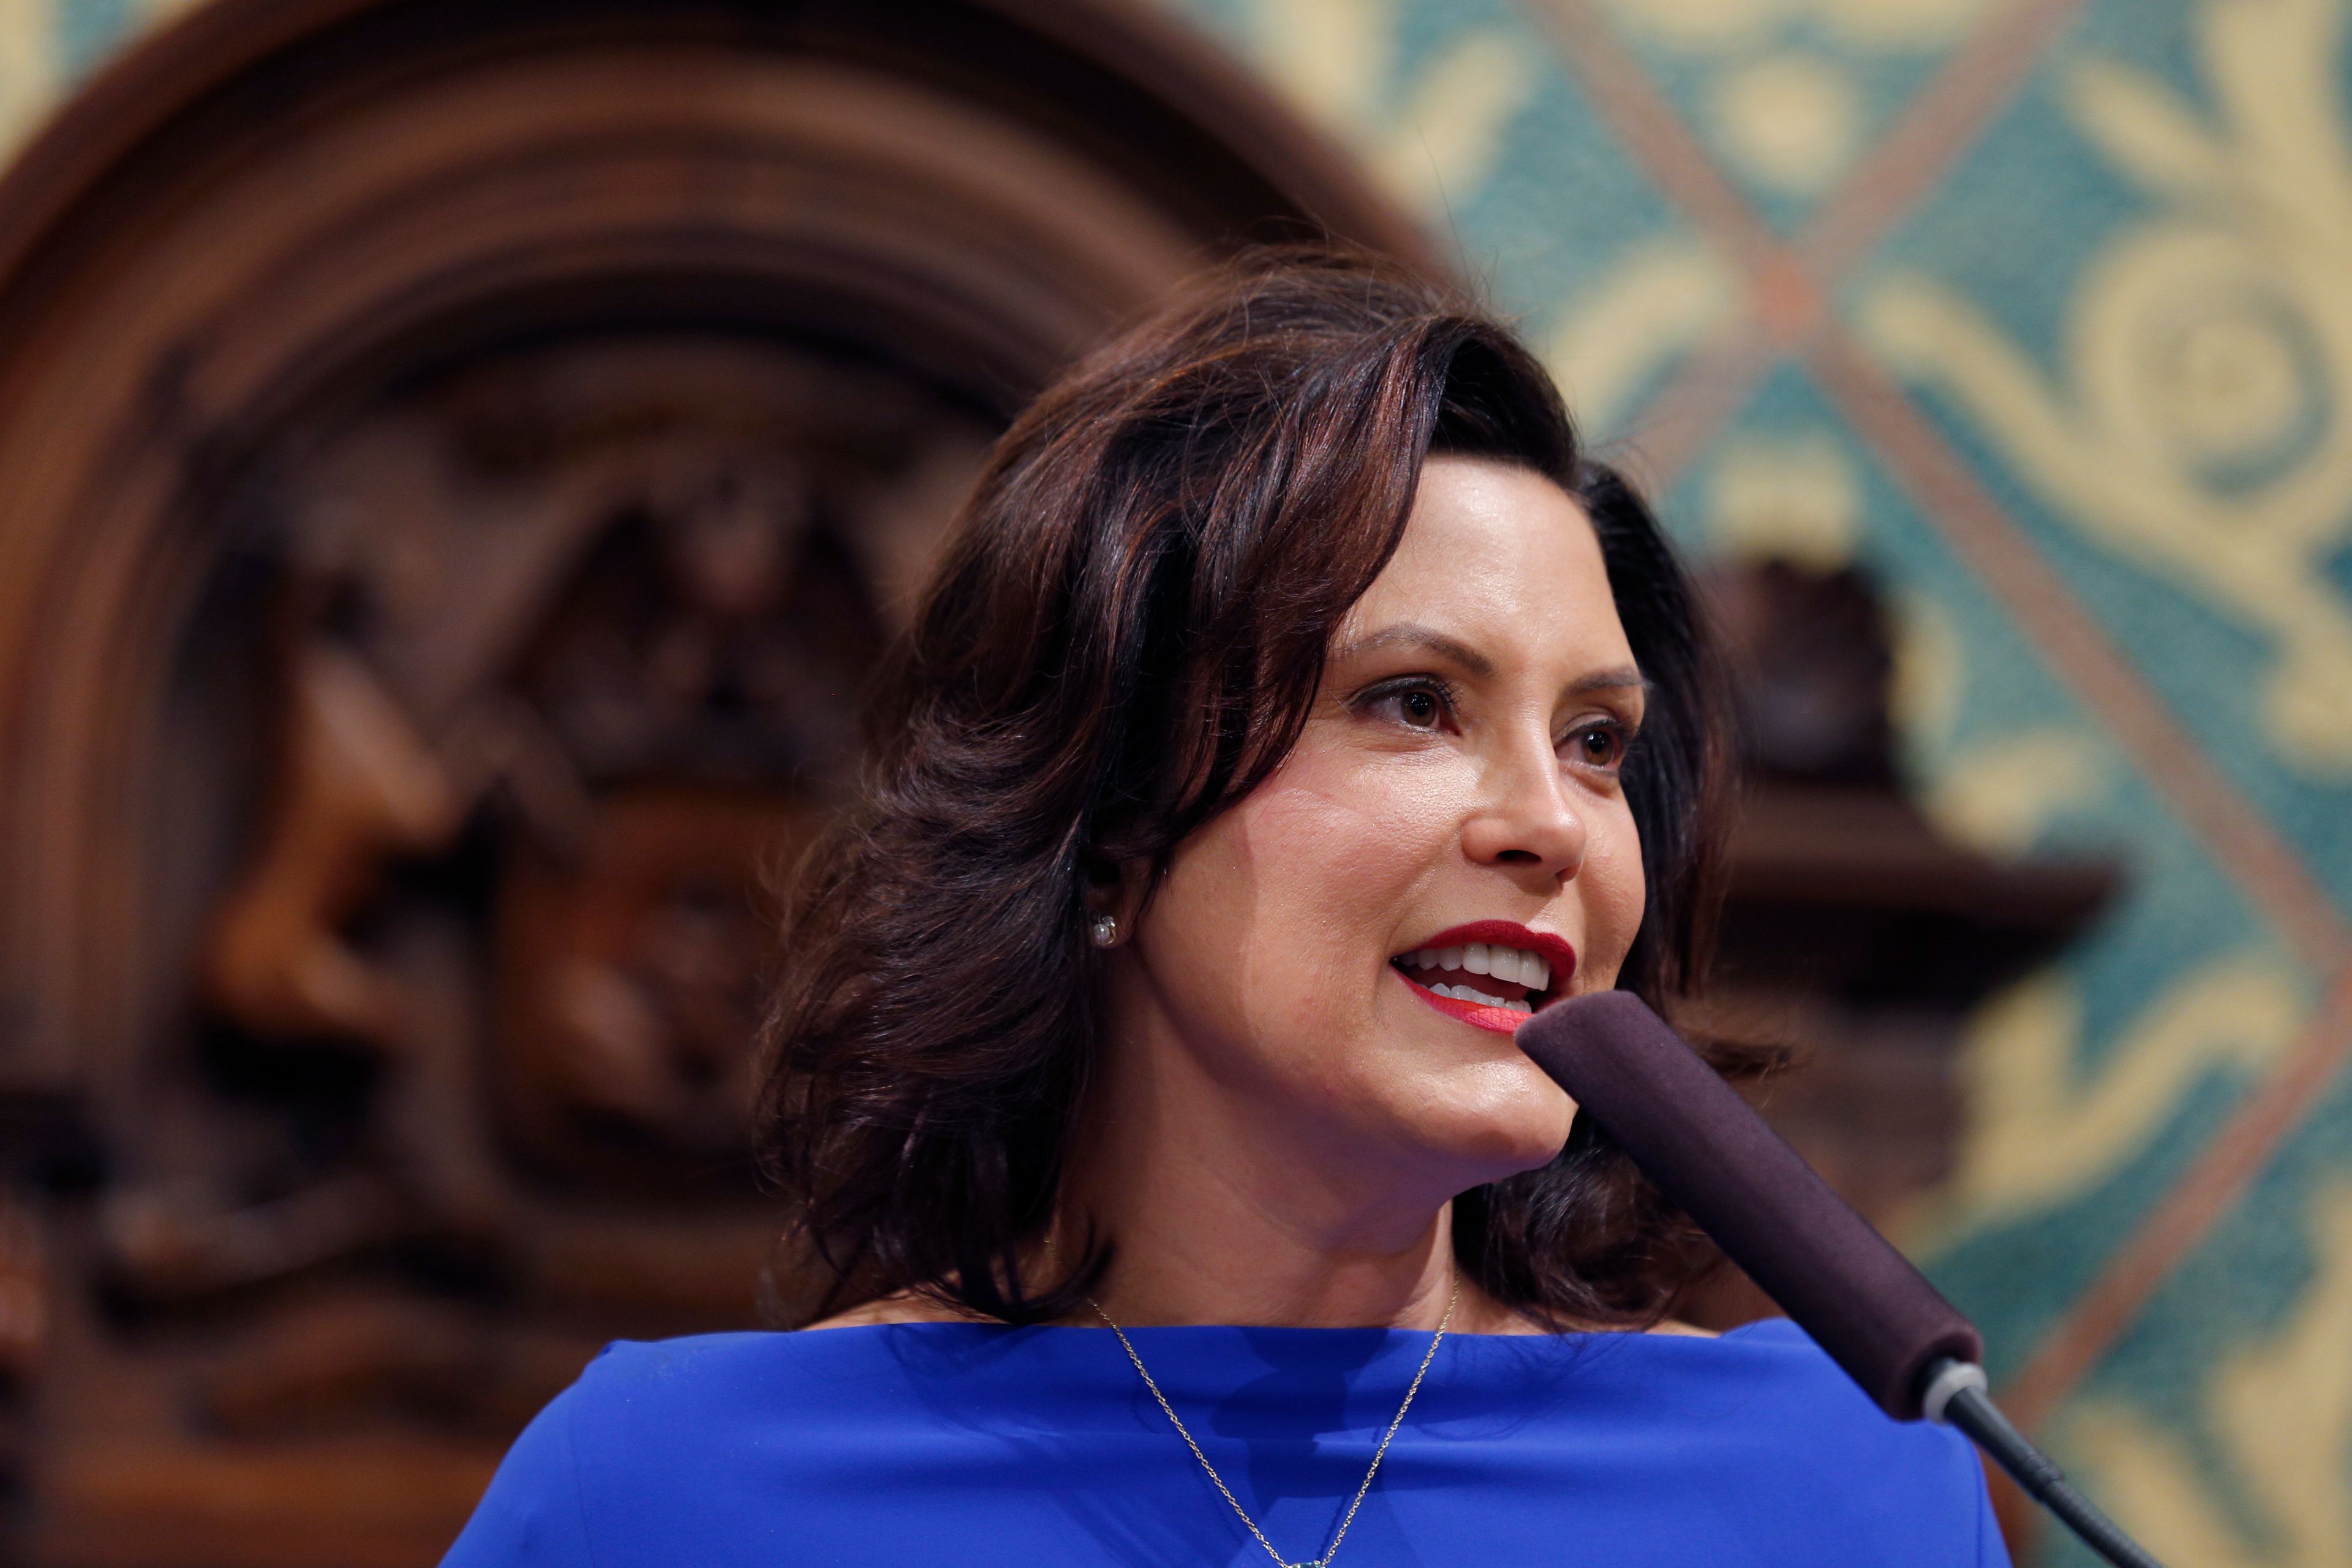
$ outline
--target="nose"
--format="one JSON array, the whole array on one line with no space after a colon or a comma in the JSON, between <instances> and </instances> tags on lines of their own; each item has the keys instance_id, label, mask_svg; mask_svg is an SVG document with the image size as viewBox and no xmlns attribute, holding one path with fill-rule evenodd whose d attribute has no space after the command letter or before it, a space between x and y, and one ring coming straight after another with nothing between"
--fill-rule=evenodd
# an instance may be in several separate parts
<instances>
[{"instance_id":1,"label":"nose","mask_svg":"<svg viewBox=\"0 0 2352 1568\"><path fill-rule=\"evenodd\" d=\"M1586 851L1587 829L1548 733L1538 737L1516 740L1506 752L1493 757L1482 773L1480 803L1464 827L1464 850L1475 864L1538 868L1552 880L1563 880L1576 873Z\"/></svg>"}]
</instances>

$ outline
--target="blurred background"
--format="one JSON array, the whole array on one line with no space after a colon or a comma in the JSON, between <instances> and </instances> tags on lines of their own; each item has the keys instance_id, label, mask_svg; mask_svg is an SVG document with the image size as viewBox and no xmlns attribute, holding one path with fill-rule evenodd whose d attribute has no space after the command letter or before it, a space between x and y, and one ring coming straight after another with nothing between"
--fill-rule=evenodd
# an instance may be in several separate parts
<instances>
[{"instance_id":1,"label":"blurred background","mask_svg":"<svg viewBox=\"0 0 2352 1568\"><path fill-rule=\"evenodd\" d=\"M1769 1114L1986 1329L2006 1403L2129 1529L2181 1568L2352 1566L2352 7L2343 0L0 0L0 1558L44 1565L404 1565L434 1562L519 1426L606 1340L754 1323L776 1217L747 1168L744 1057L767 951L761 873L821 820L854 762L856 693L992 435L1070 356L1232 244L1331 230L1477 285L1542 348L1594 439L1647 484L1710 582L1740 653L1748 772L1718 1013L1812 1046ZM1714 1278L1686 1305L1717 1324L1766 1310L1742 1279ZM2023 1562L2089 1561L2002 1499Z\"/></svg>"}]
</instances>

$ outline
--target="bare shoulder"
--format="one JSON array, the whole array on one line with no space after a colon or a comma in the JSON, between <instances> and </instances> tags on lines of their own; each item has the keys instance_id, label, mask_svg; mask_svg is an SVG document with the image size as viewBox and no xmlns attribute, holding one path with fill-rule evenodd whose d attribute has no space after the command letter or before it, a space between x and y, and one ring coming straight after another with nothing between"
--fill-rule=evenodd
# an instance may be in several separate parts
<instances>
[{"instance_id":1,"label":"bare shoulder","mask_svg":"<svg viewBox=\"0 0 2352 1568\"><path fill-rule=\"evenodd\" d=\"M1644 1331L1654 1334L1690 1337L1714 1338L1720 1337L1718 1331L1675 1320L1662 1320Z\"/></svg>"},{"instance_id":2,"label":"bare shoulder","mask_svg":"<svg viewBox=\"0 0 2352 1568\"><path fill-rule=\"evenodd\" d=\"M909 1323L967 1323L989 1321L928 1298L908 1291L866 1302L803 1326L801 1331Z\"/></svg>"}]
</instances>

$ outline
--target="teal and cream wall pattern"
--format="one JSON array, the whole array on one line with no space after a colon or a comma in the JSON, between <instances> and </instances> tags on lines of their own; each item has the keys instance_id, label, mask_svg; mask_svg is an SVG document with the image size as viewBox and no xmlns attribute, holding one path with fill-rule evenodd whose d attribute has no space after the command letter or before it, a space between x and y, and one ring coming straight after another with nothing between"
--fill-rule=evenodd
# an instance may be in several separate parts
<instances>
[{"instance_id":1,"label":"teal and cream wall pattern","mask_svg":"<svg viewBox=\"0 0 2352 1568\"><path fill-rule=\"evenodd\" d=\"M2067 960L1984 1007L1966 1045L1970 1129L1958 1175L1904 1239L1991 1336L1996 1373L2069 1467L2165 1559L2210 1568L2352 1568L2352 0L1164 0L1246 60L1426 220L1545 349L1590 427L1661 492L1671 522L1694 550L1866 564L1899 609L1898 715L1914 784L1947 831L1997 854L2076 847L2117 854L2132 870L2124 900ZM58 93L167 5L139 0L0 0L0 140L21 140ZM2045 1534L2046 1563L2088 1562Z\"/></svg>"},{"instance_id":2,"label":"teal and cream wall pattern","mask_svg":"<svg viewBox=\"0 0 2352 1568\"><path fill-rule=\"evenodd\" d=\"M2126 900L2067 961L1982 1009L1966 1047L1970 1129L1956 1180L1904 1238L1991 1335L1998 1374L2073 1468L2168 1561L2279 1568L2352 1564L2352 9L2337 0L1194 0L1193 12L1364 156L1530 327L1591 427L1662 490L1671 522L1695 549L1865 563L1899 606L1898 701L1908 769L1944 827L1995 854L2073 847L2116 851L2133 868ZM2046 1562L2089 1561L2045 1535Z\"/></svg>"}]
</instances>

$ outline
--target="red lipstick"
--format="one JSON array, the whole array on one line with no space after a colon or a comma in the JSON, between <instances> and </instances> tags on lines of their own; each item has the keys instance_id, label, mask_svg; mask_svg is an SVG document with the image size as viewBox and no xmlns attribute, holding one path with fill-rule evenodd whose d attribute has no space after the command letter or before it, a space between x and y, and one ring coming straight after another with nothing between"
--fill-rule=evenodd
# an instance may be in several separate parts
<instances>
[{"instance_id":1,"label":"red lipstick","mask_svg":"<svg viewBox=\"0 0 2352 1568\"><path fill-rule=\"evenodd\" d=\"M1578 958L1572 946L1555 933L1535 931L1513 921L1485 920L1450 928L1418 942L1409 952L1465 946L1473 942L1536 952L1552 970L1539 1006L1564 997ZM1504 1034L1513 1034L1529 1014L1435 994L1417 976L1442 973L1394 963L1397 971L1415 994L1434 1008L1472 1026Z\"/></svg>"},{"instance_id":2,"label":"red lipstick","mask_svg":"<svg viewBox=\"0 0 2352 1568\"><path fill-rule=\"evenodd\" d=\"M1438 995L1407 975L1405 983L1426 1004L1445 1014L1475 1026L1507 1035L1515 1035L1517 1028L1530 1015L1456 998Z\"/></svg>"},{"instance_id":3,"label":"red lipstick","mask_svg":"<svg viewBox=\"0 0 2352 1568\"><path fill-rule=\"evenodd\" d=\"M1552 968L1549 995L1561 995L1577 963L1577 955L1571 944L1555 933L1535 931L1517 922L1486 919L1445 930L1415 943L1411 951L1466 945L1473 942L1537 952Z\"/></svg>"}]
</instances>

